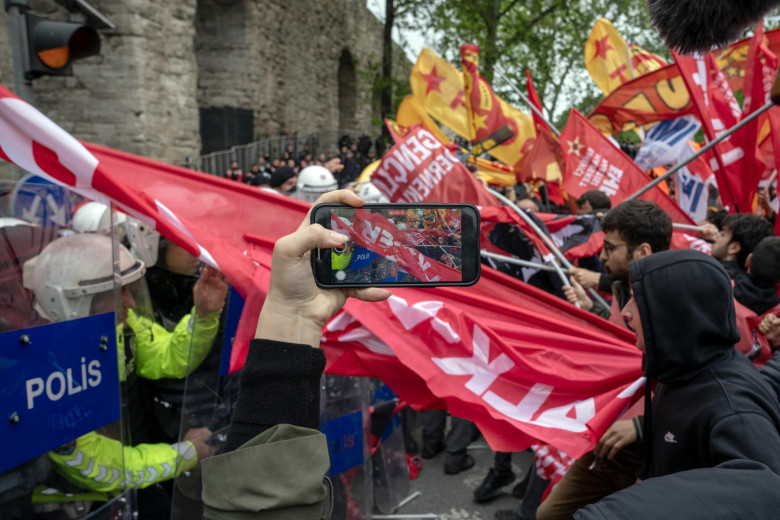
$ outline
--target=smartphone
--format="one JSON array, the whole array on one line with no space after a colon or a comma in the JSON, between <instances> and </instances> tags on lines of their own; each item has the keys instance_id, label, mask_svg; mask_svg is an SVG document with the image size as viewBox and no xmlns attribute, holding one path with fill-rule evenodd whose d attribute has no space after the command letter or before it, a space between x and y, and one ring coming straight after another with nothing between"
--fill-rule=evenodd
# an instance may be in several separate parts
<instances>
[{"instance_id":1,"label":"smartphone","mask_svg":"<svg viewBox=\"0 0 780 520\"><path fill-rule=\"evenodd\" d=\"M360 208L340 204L326 203L313 207L310 221L350 237L343 247L331 249L314 249L311 258L315 281L319 287L330 288L388 286L430 287L439 286L468 286L477 283L481 272L479 240L480 218L477 208L470 204L438 204L432 203L410 204L367 204Z\"/></svg>"}]
</instances>

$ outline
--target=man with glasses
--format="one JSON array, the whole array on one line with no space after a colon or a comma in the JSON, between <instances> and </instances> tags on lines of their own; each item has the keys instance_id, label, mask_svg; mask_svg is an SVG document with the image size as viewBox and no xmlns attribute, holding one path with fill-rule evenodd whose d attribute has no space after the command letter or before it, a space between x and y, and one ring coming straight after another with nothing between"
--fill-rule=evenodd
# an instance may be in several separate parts
<instances>
[{"instance_id":1,"label":"man with glasses","mask_svg":"<svg viewBox=\"0 0 780 520\"><path fill-rule=\"evenodd\" d=\"M600 257L605 271L612 283L613 299L611 309L607 309L590 299L585 291L576 280L572 279L572 287L565 289L567 299L573 303L579 302L581 307L622 326L624 325L619 312L628 299L628 266L631 261L662 251L669 250L672 234L672 218L654 202L636 199L621 203L605 215L602 221L602 228L605 233L603 248Z\"/></svg>"},{"instance_id":2,"label":"man with glasses","mask_svg":"<svg viewBox=\"0 0 780 520\"><path fill-rule=\"evenodd\" d=\"M640 415L643 406L639 402L605 432L594 451L586 454L575 462L564 477L537 510L536 516L537 520L572 518L575 511L608 495L632 485L644 460L644 452L642 445L642 421ZM612 282L613 299L610 310L592 301L572 276L572 287L564 289L570 302L579 302L583 308L626 328L620 311L630 299L629 282L629 264L634 261L669 249L672 236L672 218L654 202L636 199L623 202L607 213L602 220L602 227L605 233L603 248L600 257L605 271Z\"/></svg>"}]
</instances>

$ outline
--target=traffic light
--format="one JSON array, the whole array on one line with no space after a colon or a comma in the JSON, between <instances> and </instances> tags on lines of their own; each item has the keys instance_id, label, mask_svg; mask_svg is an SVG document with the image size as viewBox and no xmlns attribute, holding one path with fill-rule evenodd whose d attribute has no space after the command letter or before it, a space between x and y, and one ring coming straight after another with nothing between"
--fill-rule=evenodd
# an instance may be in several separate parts
<instances>
[{"instance_id":1,"label":"traffic light","mask_svg":"<svg viewBox=\"0 0 780 520\"><path fill-rule=\"evenodd\" d=\"M31 80L43 75L68 76L72 75L72 61L86 57L100 54L100 39L96 30L83 24L69 22L55 21L26 12L24 14L27 33L27 53L24 73L27 80Z\"/></svg>"}]
</instances>

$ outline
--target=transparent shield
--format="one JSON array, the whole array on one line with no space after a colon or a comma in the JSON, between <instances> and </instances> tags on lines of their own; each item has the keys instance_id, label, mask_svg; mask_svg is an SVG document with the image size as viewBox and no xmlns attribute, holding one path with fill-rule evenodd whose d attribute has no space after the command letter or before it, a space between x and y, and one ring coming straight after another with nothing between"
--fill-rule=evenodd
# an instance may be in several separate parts
<instances>
[{"instance_id":1,"label":"transparent shield","mask_svg":"<svg viewBox=\"0 0 780 520\"><path fill-rule=\"evenodd\" d=\"M210 268L201 268L195 258L171 243L161 243L158 263L148 269L146 278L152 311L157 325L164 328L164 333L172 336L176 345L186 346L186 362L181 371L165 374L157 378L140 378L139 382L145 401L151 410L149 428L158 442L188 444L196 450L198 461L217 453L224 442L238 388L238 374L226 375L223 365L224 353L228 355L235 325L226 341L225 324L229 310L225 309L228 286L221 274ZM178 472L172 484L166 488L171 498L171 518L199 518L203 507L201 500L201 475L197 464Z\"/></svg>"},{"instance_id":2,"label":"transparent shield","mask_svg":"<svg viewBox=\"0 0 780 520\"><path fill-rule=\"evenodd\" d=\"M121 319L122 294L114 254L117 244L106 236L100 248L92 251L68 242L73 234L69 228L70 211L81 198L36 176L25 175L22 181L0 181L0 396L0 407L8 420L1 423L0 436L10 448L0 463L0 518L130 518L133 511L131 485L125 462L128 443L121 418L128 408L122 397L127 381Z\"/></svg>"},{"instance_id":3,"label":"transparent shield","mask_svg":"<svg viewBox=\"0 0 780 520\"><path fill-rule=\"evenodd\" d=\"M366 519L372 517L373 499L372 463L370 445L370 414L371 396L368 378L324 375L321 384L320 429L327 437L331 465L328 475L333 483L333 519Z\"/></svg>"}]
</instances>

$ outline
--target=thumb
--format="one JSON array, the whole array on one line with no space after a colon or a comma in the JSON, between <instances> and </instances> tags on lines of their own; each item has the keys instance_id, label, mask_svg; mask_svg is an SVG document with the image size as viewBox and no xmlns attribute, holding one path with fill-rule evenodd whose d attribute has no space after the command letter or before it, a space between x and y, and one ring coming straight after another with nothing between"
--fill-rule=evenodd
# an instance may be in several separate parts
<instances>
[{"instance_id":1,"label":"thumb","mask_svg":"<svg viewBox=\"0 0 780 520\"><path fill-rule=\"evenodd\" d=\"M300 228L295 232L279 239L276 243L274 249L274 256L280 255L289 258L300 258L307 252L316 248L331 248L343 245L348 241L348 237L332 230L328 230L318 224L313 224L308 226Z\"/></svg>"}]
</instances>

